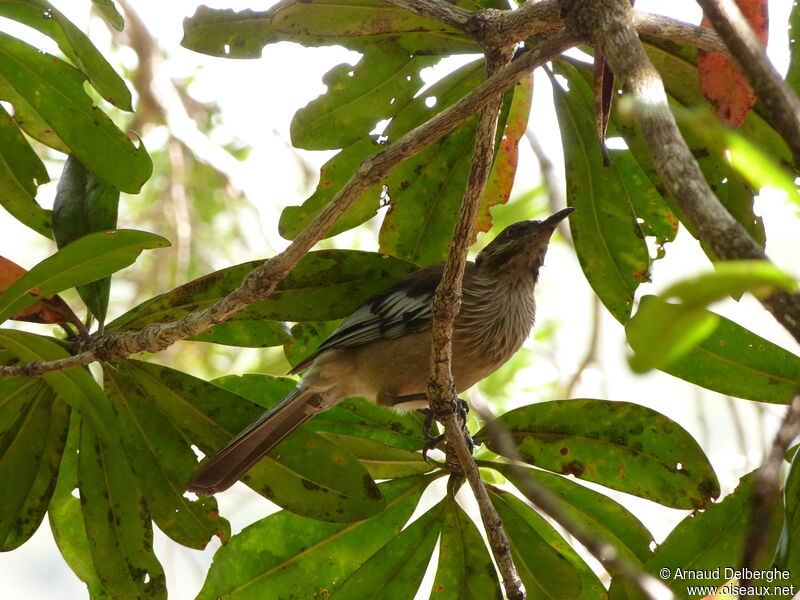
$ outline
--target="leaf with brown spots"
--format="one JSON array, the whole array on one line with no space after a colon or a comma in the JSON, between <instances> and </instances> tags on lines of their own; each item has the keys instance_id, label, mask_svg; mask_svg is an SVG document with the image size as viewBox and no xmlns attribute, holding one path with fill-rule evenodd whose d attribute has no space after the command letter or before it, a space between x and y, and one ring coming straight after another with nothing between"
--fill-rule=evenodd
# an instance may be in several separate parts
<instances>
[{"instance_id":1,"label":"leaf with brown spots","mask_svg":"<svg viewBox=\"0 0 800 600\"><path fill-rule=\"evenodd\" d=\"M697 70L701 88L705 96L714 107L719 118L729 125L739 128L755 104L757 99L747 80L738 67L725 57L719 54L698 49L697 60ZM766 47L768 36L768 0L736 0L736 3L762 43ZM701 22L701 26L712 27L710 22L705 16Z\"/></svg>"},{"instance_id":2,"label":"leaf with brown spots","mask_svg":"<svg viewBox=\"0 0 800 600\"><path fill-rule=\"evenodd\" d=\"M666 506L688 509L701 508L719 495L719 484L709 461L693 437L678 424L653 410L633 403L591 399L575 399L539 403L515 409L499 417L495 423L509 432L515 441L517 450L526 462L544 469L569 475L652 500ZM492 452L502 453L503 449L490 434L488 425L474 436L476 443L485 443Z\"/></svg>"}]
</instances>

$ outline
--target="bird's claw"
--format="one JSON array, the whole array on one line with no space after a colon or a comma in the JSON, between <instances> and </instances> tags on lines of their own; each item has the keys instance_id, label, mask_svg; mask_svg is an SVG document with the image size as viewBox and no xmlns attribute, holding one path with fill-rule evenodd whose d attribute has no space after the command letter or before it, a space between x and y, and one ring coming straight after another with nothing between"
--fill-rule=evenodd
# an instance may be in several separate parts
<instances>
[{"instance_id":1,"label":"bird's claw","mask_svg":"<svg viewBox=\"0 0 800 600\"><path fill-rule=\"evenodd\" d=\"M425 461L430 463L428 456L428 452L438 448L445 440L445 434L433 435L433 425L435 418L435 414L431 408L423 408L417 410L426 416L423 425L423 433L427 442L422 450L422 454ZM467 402L457 397L456 408L456 412L462 423L466 423L466 418L469 411L469 406ZM474 450L474 442L469 432L465 430L465 439L471 454Z\"/></svg>"}]
</instances>

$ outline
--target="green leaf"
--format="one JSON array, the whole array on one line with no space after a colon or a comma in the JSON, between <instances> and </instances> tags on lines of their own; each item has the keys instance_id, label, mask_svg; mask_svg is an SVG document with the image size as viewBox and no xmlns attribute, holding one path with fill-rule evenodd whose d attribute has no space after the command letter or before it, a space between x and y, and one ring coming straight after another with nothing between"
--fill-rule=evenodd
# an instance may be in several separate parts
<instances>
[{"instance_id":1,"label":"green leaf","mask_svg":"<svg viewBox=\"0 0 800 600\"><path fill-rule=\"evenodd\" d=\"M327 339L336 328L341 321L331 321L307 322L294 324L291 329L291 339L285 343L283 348L285 357L291 366L293 367L299 364L317 349L325 339Z\"/></svg>"},{"instance_id":2,"label":"green leaf","mask_svg":"<svg viewBox=\"0 0 800 600\"><path fill-rule=\"evenodd\" d=\"M18 93L10 83L0 76L0 99L5 100L13 105L13 119L17 126L35 140L63 153L69 153L69 148L58 136L43 116L22 96Z\"/></svg>"},{"instance_id":3,"label":"green leaf","mask_svg":"<svg viewBox=\"0 0 800 600\"><path fill-rule=\"evenodd\" d=\"M783 525L775 555L774 566L782 570L788 570L794 574L800 574L800 466L800 453L795 452L792 458L788 474L785 482L783 496L783 504L784 516ZM793 579L797 579L797 575Z\"/></svg>"},{"instance_id":4,"label":"green leaf","mask_svg":"<svg viewBox=\"0 0 800 600\"><path fill-rule=\"evenodd\" d=\"M278 346L288 343L291 338L288 327L285 323L277 321L245 320L232 320L218 323L199 335L188 338L190 340L241 347L252 347L256 348Z\"/></svg>"},{"instance_id":5,"label":"green leaf","mask_svg":"<svg viewBox=\"0 0 800 600\"><path fill-rule=\"evenodd\" d=\"M135 377L131 377L125 369L107 363L104 367L104 382L109 399L113 404L118 417L119 435L152 518L162 531L175 541L192 548L203 549L215 534L225 541L230 537L230 526L226 519L220 518L216 500L208 496L190 500L184 494L185 485L198 465L197 461L188 441L176 427L140 389Z\"/></svg>"},{"instance_id":6,"label":"green leaf","mask_svg":"<svg viewBox=\"0 0 800 600\"><path fill-rule=\"evenodd\" d=\"M646 572L658 577L680 597L686 598L688 586L719 586L733 576L728 572L739 568L745 543L745 538L752 519L752 492L755 479L752 473L743 478L735 491L720 502L711 505L705 510L688 516L676 526L643 567ZM626 581L622 575L613 578L609 597L613 600L645 598L641 593ZM767 547L772 548L777 540L782 520L781 508L777 507L769 521L757 525L769 529ZM770 552L765 552L752 568L763 569L769 568L771 559Z\"/></svg>"},{"instance_id":7,"label":"green leaf","mask_svg":"<svg viewBox=\"0 0 800 600\"><path fill-rule=\"evenodd\" d=\"M53 391L83 417L94 429L107 445L112 446L119 444L113 425L115 417L102 390L94 380L88 370L80 368L45 373L42 378ZM0 348L4 348L21 362L50 361L69 358L70 354L57 342L51 338L15 330L0 329Z\"/></svg>"},{"instance_id":8,"label":"green leaf","mask_svg":"<svg viewBox=\"0 0 800 600\"><path fill-rule=\"evenodd\" d=\"M420 70L433 64L437 59L423 56L410 56L408 52L395 47L382 45L371 45L366 48L363 56L355 66L346 63L336 66L324 76L323 82L328 88L327 92L311 102L295 114L291 126L292 142L294 146L311 150L333 149L342 148L357 142L366 136L380 120L391 118L411 100L423 83L419 74Z\"/></svg>"},{"instance_id":9,"label":"green leaf","mask_svg":"<svg viewBox=\"0 0 800 600\"><path fill-rule=\"evenodd\" d=\"M555 104L563 141L567 182L567 203L577 209L570 219L570 227L579 261L588 281L610 313L622 323L627 322L632 310L634 294L640 282L649 280L650 260L642 231L636 219L627 190L616 171L604 166L594 120L594 107L591 89L570 64L558 63L556 72L568 78L570 86L568 93L555 82L553 86Z\"/></svg>"},{"instance_id":10,"label":"green leaf","mask_svg":"<svg viewBox=\"0 0 800 600\"><path fill-rule=\"evenodd\" d=\"M643 563L651 556L650 545L654 540L647 528L630 512L623 506L605 495L592 490L569 479L549 472L521 467L517 467L504 463L495 462L484 465L500 472L524 494L534 501L527 492L527 482L531 481L546 488L561 500L563 510L587 532L595 538L611 544L623 559L634 565Z\"/></svg>"},{"instance_id":11,"label":"green leaf","mask_svg":"<svg viewBox=\"0 0 800 600\"><path fill-rule=\"evenodd\" d=\"M137 148L92 101L83 88L86 78L82 73L56 58L5 34L0 34L0 75L11 88L31 106L52 129L58 137L82 162L99 176L123 191L136 194L152 172L152 162L143 147ZM0 96L14 104L15 100L0 89Z\"/></svg>"},{"instance_id":12,"label":"green leaf","mask_svg":"<svg viewBox=\"0 0 800 600\"><path fill-rule=\"evenodd\" d=\"M351 177L363 160L381 149L377 142L377 136L367 136L353 144L344 148L323 165L320 172L320 181L314 193L299 206L288 206L283 209L279 223L279 232L285 239L294 240L322 210ZM375 215L380 207L382 187L380 183L366 189L337 220L324 236L327 238L353 228L367 221Z\"/></svg>"},{"instance_id":13,"label":"green leaf","mask_svg":"<svg viewBox=\"0 0 800 600\"><path fill-rule=\"evenodd\" d=\"M618 175L637 217L642 220L640 224L644 235L655 237L658 244L662 244L673 241L678 231L678 219L664 199L662 195L655 187L630 151L610 150L612 167Z\"/></svg>"},{"instance_id":14,"label":"green leaf","mask_svg":"<svg viewBox=\"0 0 800 600\"><path fill-rule=\"evenodd\" d=\"M345 317L366 300L388 287L415 269L414 265L375 253L344 250L324 250L308 253L288 276L283 279L267 299L252 304L234 316L233 320L276 320L303 321L326 320ZM192 311L204 309L238 287L246 275L264 262L253 261L224 269L202 277L146 302L108 325L112 329L138 329L149 323L178 319Z\"/></svg>"},{"instance_id":15,"label":"green leaf","mask_svg":"<svg viewBox=\"0 0 800 600\"><path fill-rule=\"evenodd\" d=\"M321 432L325 431L370 439L392 447L410 450L421 450L427 442L423 434L423 424L424 418L419 412L408 412L402 413L382 407L361 398L349 398L314 418L309 425Z\"/></svg>"},{"instance_id":16,"label":"green leaf","mask_svg":"<svg viewBox=\"0 0 800 600\"><path fill-rule=\"evenodd\" d=\"M444 520L441 534L438 565L432 591L431 598L437 600L501 600L503 596L499 585L498 576L489 553L478 529L469 517L451 496L447 496L444 501Z\"/></svg>"},{"instance_id":17,"label":"green leaf","mask_svg":"<svg viewBox=\"0 0 800 600\"><path fill-rule=\"evenodd\" d=\"M411 53L434 54L461 52L477 52L481 50L473 40L461 32L435 21L423 18L403 9L388 6L376 0L340 0L333 2L326 0L297 1L292 0L275 5L268 11L251 11L213 10L201 5L193 16L184 21L184 37L181 44L189 49L215 56L235 58L259 58L264 45L281 41L293 41L309 46L319 46L336 44L362 51L370 45L379 43L386 46L397 46Z\"/></svg>"},{"instance_id":18,"label":"green leaf","mask_svg":"<svg viewBox=\"0 0 800 600\"><path fill-rule=\"evenodd\" d=\"M243 477L243 481L257 492L288 510L317 519L332 521L349 521L370 517L383 508L384 502L371 477L352 455L307 429L300 428L260 461ZM264 394L256 399L264 406L257 406L243 397L219 386L236 384L238 377L227 377L217 380L216 385L169 368L133 360L117 363L117 367L125 370L127 378L136 380L141 390L184 437L187 444L193 443L208 456L218 450L236 434L262 415L265 406L271 406L295 387L291 380L262 376L266 383L258 389Z\"/></svg>"},{"instance_id":19,"label":"green leaf","mask_svg":"<svg viewBox=\"0 0 800 600\"><path fill-rule=\"evenodd\" d=\"M789 67L786 76L786 81L796 94L800 94L800 7L794 3L789 19L789 48L790 58Z\"/></svg>"},{"instance_id":20,"label":"green leaf","mask_svg":"<svg viewBox=\"0 0 800 600\"><path fill-rule=\"evenodd\" d=\"M104 588L112 598L167 598L164 572L152 549L152 526L146 505L141 495L137 482L123 453L102 446L89 423L85 421L81 423L78 465L78 479L81 497L81 511L86 530L89 548L95 568Z\"/></svg>"},{"instance_id":21,"label":"green leaf","mask_svg":"<svg viewBox=\"0 0 800 600\"><path fill-rule=\"evenodd\" d=\"M393 447L367 438L322 431L321 436L344 448L359 459L374 479L390 479L425 473L431 471L434 467L424 460L421 453Z\"/></svg>"},{"instance_id":22,"label":"green leaf","mask_svg":"<svg viewBox=\"0 0 800 600\"><path fill-rule=\"evenodd\" d=\"M118 206L120 193L118 189L100 179L83 165L74 155L70 155L65 164L59 181L53 208L53 232L56 243L61 248L90 233L116 229ZM78 287L77 291L101 326L105 320L110 290L110 276Z\"/></svg>"},{"instance_id":23,"label":"green leaf","mask_svg":"<svg viewBox=\"0 0 800 600\"><path fill-rule=\"evenodd\" d=\"M429 477L418 476L398 479L380 485L380 489L387 501L386 508L380 513L369 519L352 523L328 523L302 517L283 511L265 518L247 527L217 552L198 600L210 600L223 597L233 600L257 599L262 600L283 600L312 598L316 595L329 595L336 586L400 531L414 510L424 489L430 481Z\"/></svg>"},{"instance_id":24,"label":"green leaf","mask_svg":"<svg viewBox=\"0 0 800 600\"><path fill-rule=\"evenodd\" d=\"M17 220L46 237L52 237L51 226L51 211L42 208L35 200L38 186L49 181L45 166L29 144L10 115L0 105L0 204Z\"/></svg>"},{"instance_id":25,"label":"green leaf","mask_svg":"<svg viewBox=\"0 0 800 600\"><path fill-rule=\"evenodd\" d=\"M93 560L89 545L88 535L81 508L81 502L78 497L78 455L80 439L81 419L77 412L73 411L70 418L68 434L58 473L58 480L48 510L50 527L57 545L65 561L79 579L85 583L92 599L101 600L110 600L111 596L104 587Z\"/></svg>"},{"instance_id":26,"label":"green leaf","mask_svg":"<svg viewBox=\"0 0 800 600\"><path fill-rule=\"evenodd\" d=\"M446 257L469 172L470 160L474 149L475 117L471 118L450 133L399 165L393 170L386 181L390 202L390 210L384 219L379 236L381 252L396 256L423 265L438 262ZM385 134L391 142L453 104L484 81L484 60L478 60L463 66L438 82L407 105L387 127ZM432 100L436 102L432 107L428 106Z\"/></svg>"},{"instance_id":27,"label":"green leaf","mask_svg":"<svg viewBox=\"0 0 800 600\"><path fill-rule=\"evenodd\" d=\"M333 593L333 600L361 600L365 598L412 598L418 590L429 562L441 528L442 502L416 520L374 554Z\"/></svg>"},{"instance_id":28,"label":"green leaf","mask_svg":"<svg viewBox=\"0 0 800 600\"><path fill-rule=\"evenodd\" d=\"M504 530L508 538L512 556L519 575L531 600L550 599L582 598L583 583L580 574L566 555L567 544L546 521L528 506L511 494L494 488L490 493L490 497L503 522ZM551 544L556 538L560 539L560 544Z\"/></svg>"},{"instance_id":29,"label":"green leaf","mask_svg":"<svg viewBox=\"0 0 800 600\"><path fill-rule=\"evenodd\" d=\"M117 9L113 1L114 0L92 0L92 3L95 9L102 15L104 19L118 31L123 31L124 27L124 21L122 16Z\"/></svg>"},{"instance_id":30,"label":"green leaf","mask_svg":"<svg viewBox=\"0 0 800 600\"><path fill-rule=\"evenodd\" d=\"M626 325L626 333L629 343L636 353L628 359L631 366L636 372L644 372L652 368L666 368L670 363L686 354L709 336L718 327L718 316L704 309L707 305L730 296L736 297L747 291L761 298L778 289L792 291L797 288L797 282L768 261L727 261L715 264L715 271L677 282L668 288L660 297L644 296L635 317ZM665 302L665 298L677 298L681 303L674 304Z\"/></svg>"},{"instance_id":31,"label":"green leaf","mask_svg":"<svg viewBox=\"0 0 800 600\"><path fill-rule=\"evenodd\" d=\"M653 368L664 368L693 349L717 328L718 320L715 314L700 308L688 308L684 305L667 303L660 296L643 296L636 314L626 325L626 337L635 354L628 356L629 365L634 372L643 373Z\"/></svg>"},{"instance_id":32,"label":"green leaf","mask_svg":"<svg viewBox=\"0 0 800 600\"><path fill-rule=\"evenodd\" d=\"M131 94L122 79L94 46L88 37L73 24L47 0L0 0L0 15L13 19L37 30L53 39L71 62L87 76L94 87L107 101L126 111L132 112ZM111 0L104 1L113 10ZM108 7L101 12L108 15Z\"/></svg>"},{"instance_id":33,"label":"green leaf","mask_svg":"<svg viewBox=\"0 0 800 600\"><path fill-rule=\"evenodd\" d=\"M43 381L20 378L3 378L0 382L0 479L7 483L0 488L0 550L5 551L15 549L28 540L38 528L44 516L56 483L58 468L66 439L69 419L69 407L60 399L55 397L52 391Z\"/></svg>"},{"instance_id":34,"label":"green leaf","mask_svg":"<svg viewBox=\"0 0 800 600\"><path fill-rule=\"evenodd\" d=\"M494 422L512 435L518 450L526 462L551 471L574 476L654 501L669 507L689 509L700 508L719 495L719 484L710 463L697 443L681 426L662 415L646 407L626 402L585 399L575 399L536 403L507 412ZM474 436L476 443L485 443L490 450L500 454L502 450L489 435L488 425Z\"/></svg>"},{"instance_id":35,"label":"green leaf","mask_svg":"<svg viewBox=\"0 0 800 600\"><path fill-rule=\"evenodd\" d=\"M30 293L34 288L38 288L37 295L45 297L72 287L97 280L133 263L142 250L168 246L169 242L163 237L147 232L132 230L117 230L106 232L98 232L85 236L40 262L8 288L0 297L0 322L4 321L27 306L37 301L37 296Z\"/></svg>"},{"instance_id":36,"label":"green leaf","mask_svg":"<svg viewBox=\"0 0 800 600\"><path fill-rule=\"evenodd\" d=\"M751 292L759 299L779 290L795 291L799 285L796 280L768 261L764 260L742 260L740 261L726 261L714 265L714 271L703 273L697 276L679 281L672 285L661 294L664 298L676 298L686 305L694 307L707 305L730 296L738 296L745 292Z\"/></svg>"}]
</instances>

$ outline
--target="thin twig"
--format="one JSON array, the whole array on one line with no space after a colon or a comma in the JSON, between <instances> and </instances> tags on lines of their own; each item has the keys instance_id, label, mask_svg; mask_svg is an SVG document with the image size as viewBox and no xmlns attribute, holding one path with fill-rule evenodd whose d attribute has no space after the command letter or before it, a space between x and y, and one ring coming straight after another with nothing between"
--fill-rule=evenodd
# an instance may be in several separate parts
<instances>
[{"instance_id":1,"label":"thin twig","mask_svg":"<svg viewBox=\"0 0 800 600\"><path fill-rule=\"evenodd\" d=\"M310 224L283 252L268 260L248 275L240 287L202 311L192 312L178 321L149 324L139 331L127 332L111 332L94 338L80 347L80 353L67 359L10 366L0 366L0 376L39 376L45 373L89 364L98 360L105 361L123 358L139 352L159 352L179 340L196 335L236 314L252 303L268 296L276 286L327 231L364 190L378 183L398 164L451 131L528 73L575 45L580 40L574 34L563 32L545 41L520 56L450 107L400 138L380 152L365 159L350 179Z\"/></svg>"},{"instance_id":2,"label":"thin twig","mask_svg":"<svg viewBox=\"0 0 800 600\"><path fill-rule=\"evenodd\" d=\"M728 48L766 110L769 120L792 150L795 165L800 167L800 101L767 58L762 44L734 1L730 0L697 0L706 15Z\"/></svg>"},{"instance_id":3,"label":"thin twig","mask_svg":"<svg viewBox=\"0 0 800 600\"><path fill-rule=\"evenodd\" d=\"M525 134L528 142L538 161L540 168L541 176L547 190L548 204L551 212L555 212L565 205L564 193L562 188L561 181L555 171L554 165L547 154L542 147L536 135L531 128L527 128ZM559 232L570 245L573 243L571 233L567 224L565 221L561 221L557 227Z\"/></svg>"},{"instance_id":4,"label":"thin twig","mask_svg":"<svg viewBox=\"0 0 800 600\"><path fill-rule=\"evenodd\" d=\"M480 418L486 422L489 435L496 444L500 454L510 460L509 466L514 470L523 493L536 508L556 522L598 560L609 573L619 573L634 584L650 600L677 600L675 595L663 582L642 570L622 557L614 546L592 535L579 525L563 507L562 501L548 489L528 475L526 468L520 465L523 461L517 450L511 434L503 427L497 424L490 414L479 414Z\"/></svg>"},{"instance_id":5,"label":"thin twig","mask_svg":"<svg viewBox=\"0 0 800 600\"><path fill-rule=\"evenodd\" d=\"M576 386L582 375L589 366L597 361L600 336L601 310L602 304L598 296L593 295L593 304L591 328L588 347L582 361L566 386L564 398L571 398L574 392Z\"/></svg>"},{"instance_id":6,"label":"thin twig","mask_svg":"<svg viewBox=\"0 0 800 600\"><path fill-rule=\"evenodd\" d=\"M444 424L447 443L446 451L449 456L455 453L458 463L457 473L466 477L476 499L492 553L499 568L507 597L512 600L525 600L525 591L512 559L508 540L504 533L501 520L491 501L465 439L464 427L455 411L456 390L451 371L453 322L459 311L461 288L467 255L472 239L480 203L492 164L498 116L503 100L502 94L498 94L480 113L470 174L443 276L433 301L431 376L428 384L427 395L435 415ZM511 53L510 49L503 53L486 53L488 77L508 61Z\"/></svg>"},{"instance_id":7,"label":"thin twig","mask_svg":"<svg viewBox=\"0 0 800 600\"><path fill-rule=\"evenodd\" d=\"M570 23L581 36L590 38L603 49L609 65L622 84L624 90L635 98L638 106L636 118L658 172L681 211L683 220L701 241L705 242L715 256L722 260L757 259L768 260L763 250L725 208L711 190L677 126L668 105L665 91L660 76L649 60L633 26L633 14L629 0L575 0L569 7ZM776 292L760 301L799 343L800 341L800 295L784 292Z\"/></svg>"},{"instance_id":8,"label":"thin twig","mask_svg":"<svg viewBox=\"0 0 800 600\"><path fill-rule=\"evenodd\" d=\"M747 533L742 560L742 570L746 573L754 567L765 550L769 529L765 524L769 523L772 511L781 494L781 470L787 450L791 443L800 432L800 393L797 393L789 406L765 460L759 469L753 493L751 518ZM751 582L744 578L740 584L745 588L750 588Z\"/></svg>"}]
</instances>

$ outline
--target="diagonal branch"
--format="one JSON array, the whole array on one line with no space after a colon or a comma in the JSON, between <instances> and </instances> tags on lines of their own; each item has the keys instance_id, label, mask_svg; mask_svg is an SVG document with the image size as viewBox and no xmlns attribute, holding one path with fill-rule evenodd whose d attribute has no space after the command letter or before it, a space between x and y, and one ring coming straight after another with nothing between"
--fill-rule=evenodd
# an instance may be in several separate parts
<instances>
[{"instance_id":1,"label":"diagonal branch","mask_svg":"<svg viewBox=\"0 0 800 600\"><path fill-rule=\"evenodd\" d=\"M763 46L736 4L733 0L698 0L699 4L752 86L758 98L763 102L769 116L770 122L781 135L792 150L795 165L800 166L800 101L766 57Z\"/></svg>"},{"instance_id":2,"label":"diagonal branch","mask_svg":"<svg viewBox=\"0 0 800 600\"><path fill-rule=\"evenodd\" d=\"M483 9L473 12L454 5L444 0L383 0L388 4L402 8L414 13L440 22L466 33L487 49L499 49L522 41L532 36L543 34L551 35L564 26L561 16L560 0L543 0L539 2L525 2L516 10ZM705 50L729 56L728 49L716 33L709 28L686 23L664 16L633 10L634 26L638 32L688 44Z\"/></svg>"},{"instance_id":3,"label":"diagonal branch","mask_svg":"<svg viewBox=\"0 0 800 600\"><path fill-rule=\"evenodd\" d=\"M751 518L745 541L744 553L742 559L742 570L746 573L755 566L765 550L769 529L763 525L770 521L770 516L781 495L781 470L787 450L794 439L800 432L800 393L797 393L788 408L767 456L758 471L757 481L754 487ZM741 585L746 588L752 585L748 578L741 580Z\"/></svg>"},{"instance_id":4,"label":"diagonal branch","mask_svg":"<svg viewBox=\"0 0 800 600\"><path fill-rule=\"evenodd\" d=\"M520 489L536 508L557 523L599 561L610 574L621 574L634 585L650 600L677 600L676 596L662 581L647 573L623 557L614 546L595 536L581 526L565 508L562 501L546 487L528 475L526 468L520 466L523 462L511 433L496 422L495 416L484 411L480 416L487 424L488 433L498 446L501 455L510 459L509 465L517 475Z\"/></svg>"},{"instance_id":5,"label":"diagonal branch","mask_svg":"<svg viewBox=\"0 0 800 600\"><path fill-rule=\"evenodd\" d=\"M448 455L455 454L458 464L454 471L466 477L477 501L489 544L501 573L506 595L511 600L525 600L525 591L511 557L509 542L503 530L502 522L490 499L465 438L466 429L456 414L455 405L457 394L451 370L453 322L459 311L462 282L468 250L472 242L478 210L492 164L499 111L504 98L500 92L480 112L470 173L451 247L433 303L431 370L427 393L431 407L438 420L444 423ZM504 52L486 52L487 76L494 72L509 60L511 49Z\"/></svg>"},{"instance_id":6,"label":"diagonal branch","mask_svg":"<svg viewBox=\"0 0 800 600\"><path fill-rule=\"evenodd\" d=\"M281 253L270 259L247 276L240 287L202 311L193 312L178 321L151 324L136 332L111 332L95 337L79 348L79 353L67 359L10 366L0 366L0 376L39 376L45 373L89 364L98 360L103 361L123 358L139 352L158 352L179 340L196 335L236 314L252 303L267 297L274 289L365 189L380 182L398 164L451 131L532 70L559 55L580 40L573 33L563 32L527 51L488 79L469 94L419 127L399 138L384 150L364 160L350 179L323 210L295 240Z\"/></svg>"}]
</instances>

